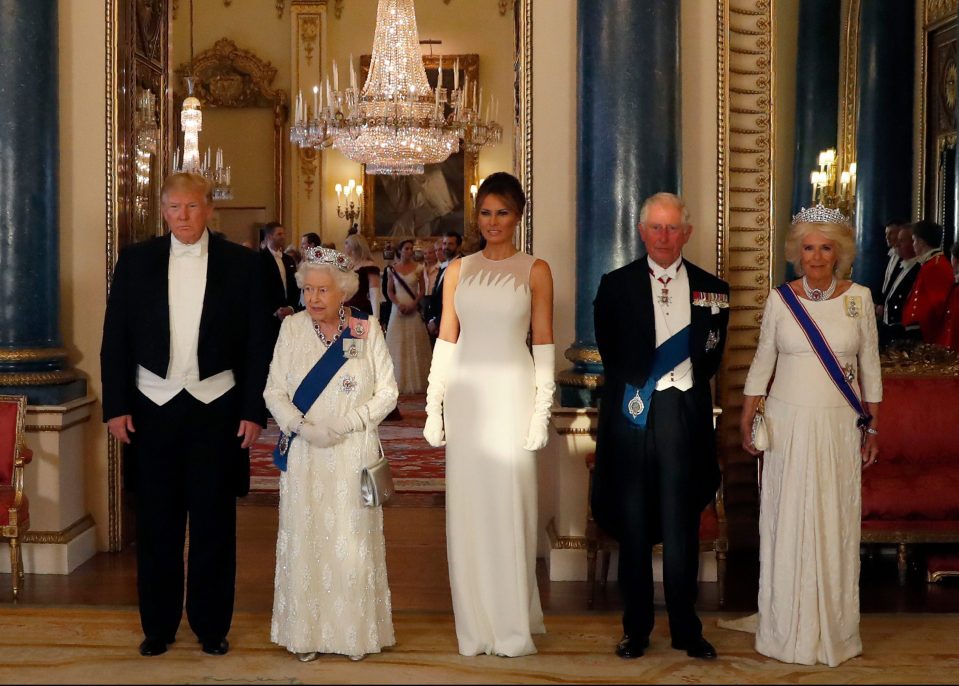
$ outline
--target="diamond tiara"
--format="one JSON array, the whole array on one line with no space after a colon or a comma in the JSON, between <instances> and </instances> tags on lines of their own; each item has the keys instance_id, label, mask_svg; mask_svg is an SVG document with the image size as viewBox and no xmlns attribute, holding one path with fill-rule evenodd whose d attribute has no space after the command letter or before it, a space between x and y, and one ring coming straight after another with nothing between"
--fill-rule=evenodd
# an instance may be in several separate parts
<instances>
[{"instance_id":1,"label":"diamond tiara","mask_svg":"<svg viewBox=\"0 0 959 686\"><path fill-rule=\"evenodd\" d=\"M851 227L849 218L837 209L827 207L821 204L817 204L809 208L802 207L800 212L793 216L791 224L795 225L803 223L826 224L834 224L847 227Z\"/></svg>"},{"instance_id":2,"label":"diamond tiara","mask_svg":"<svg viewBox=\"0 0 959 686\"><path fill-rule=\"evenodd\" d=\"M342 252L333 249L329 249L321 246L310 247L305 250L305 260L311 264L319 265L328 264L336 267L341 271L348 272L352 271L354 267L352 260Z\"/></svg>"}]
</instances>

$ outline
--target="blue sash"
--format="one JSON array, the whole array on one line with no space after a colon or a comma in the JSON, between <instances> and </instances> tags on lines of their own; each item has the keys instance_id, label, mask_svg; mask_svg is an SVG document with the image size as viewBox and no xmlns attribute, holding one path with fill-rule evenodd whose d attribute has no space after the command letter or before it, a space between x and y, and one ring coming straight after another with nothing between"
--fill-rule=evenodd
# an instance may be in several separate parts
<instances>
[{"instance_id":1,"label":"blue sash","mask_svg":"<svg viewBox=\"0 0 959 686\"><path fill-rule=\"evenodd\" d=\"M787 307L806 336L813 350L830 378L858 416L857 426L864 429L872 418L867 412L858 395L852 386L836 355L829 345L821 331L812 319L796 294L788 284L782 284L775 289Z\"/></svg>"},{"instance_id":2,"label":"blue sash","mask_svg":"<svg viewBox=\"0 0 959 686\"><path fill-rule=\"evenodd\" d=\"M625 385L622 407L622 412L627 421L635 428L645 429L648 417L651 398L658 380L668 372L689 357L690 326L687 325L656 348L651 370L644 385L640 388L629 384Z\"/></svg>"},{"instance_id":3,"label":"blue sash","mask_svg":"<svg viewBox=\"0 0 959 686\"><path fill-rule=\"evenodd\" d=\"M301 382L293 396L292 402L302 414L306 414L332 379L347 360L341 341L353 338L352 327L346 327L335 343L329 347ZM288 435L281 431L278 442L273 452L273 462L280 471L286 471L289 450L297 434L293 433ZM357 319L367 319L368 315L351 307L350 317Z\"/></svg>"}]
</instances>

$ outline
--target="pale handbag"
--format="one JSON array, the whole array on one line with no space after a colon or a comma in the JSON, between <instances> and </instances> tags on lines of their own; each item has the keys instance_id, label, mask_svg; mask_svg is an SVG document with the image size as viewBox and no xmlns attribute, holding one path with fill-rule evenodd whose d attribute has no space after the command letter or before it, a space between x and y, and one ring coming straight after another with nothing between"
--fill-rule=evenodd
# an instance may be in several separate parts
<instances>
[{"instance_id":1,"label":"pale handbag","mask_svg":"<svg viewBox=\"0 0 959 686\"><path fill-rule=\"evenodd\" d=\"M753 446L757 451L765 451L769 449L769 436L764 414L764 401L761 400L753 419L751 435Z\"/></svg>"},{"instance_id":2,"label":"pale handbag","mask_svg":"<svg viewBox=\"0 0 959 686\"><path fill-rule=\"evenodd\" d=\"M391 498L395 490L389 462L385 457L382 445L377 436L380 456L373 464L362 469L360 475L360 494L363 505L367 507L380 507ZM368 417L366 432L366 445L368 445L371 422Z\"/></svg>"}]
</instances>

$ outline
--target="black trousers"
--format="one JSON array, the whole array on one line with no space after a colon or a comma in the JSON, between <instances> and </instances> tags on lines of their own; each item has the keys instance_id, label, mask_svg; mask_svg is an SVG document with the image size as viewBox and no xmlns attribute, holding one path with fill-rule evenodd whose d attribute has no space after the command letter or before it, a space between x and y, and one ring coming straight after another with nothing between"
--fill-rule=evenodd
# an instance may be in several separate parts
<instances>
[{"instance_id":1,"label":"black trousers","mask_svg":"<svg viewBox=\"0 0 959 686\"><path fill-rule=\"evenodd\" d=\"M699 530L700 513L697 509L695 479L697 458L692 453L692 432L697 423L691 420L691 402L686 393L673 388L653 393L643 448L638 455L630 456L627 478L629 492L633 494L625 508L619 556L619 583L624 603L623 627L626 634L641 639L649 635L654 625L654 596L652 566L652 548L659 540L663 541L663 579L672 642L685 643L701 635L702 625L694 610L698 592Z\"/></svg>"},{"instance_id":2,"label":"black trousers","mask_svg":"<svg viewBox=\"0 0 959 686\"><path fill-rule=\"evenodd\" d=\"M206 406L184 391L160 407L138 392L133 418L135 432L132 439L136 513L137 583L141 623L145 636L172 641L176 634L184 607L184 553L186 525L189 521L189 549L186 578L186 607L189 625L200 640L225 638L231 626L235 591L236 545L236 462L240 439L236 437L239 423L235 388Z\"/></svg>"}]
</instances>

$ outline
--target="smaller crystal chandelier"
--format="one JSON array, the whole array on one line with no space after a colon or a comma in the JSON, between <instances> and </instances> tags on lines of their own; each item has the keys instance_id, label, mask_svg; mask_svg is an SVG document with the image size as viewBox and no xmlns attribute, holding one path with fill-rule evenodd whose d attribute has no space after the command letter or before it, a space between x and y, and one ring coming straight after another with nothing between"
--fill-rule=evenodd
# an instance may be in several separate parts
<instances>
[{"instance_id":1,"label":"smaller crystal chandelier","mask_svg":"<svg viewBox=\"0 0 959 686\"><path fill-rule=\"evenodd\" d=\"M468 153L475 154L483 147L502 141L502 127L494 121L496 106L491 95L487 101L484 118L482 90L465 78L462 90L459 86L459 62L454 65L454 87L451 92L442 87L442 56L440 61L436 88L430 88L419 45L413 0L379 0L370 70L362 90L358 87L352 57L350 61L350 86L340 91L337 65L333 62L333 85L327 78L324 90L314 86L312 107L298 94L290 139L297 146L323 149L333 146L353 161L366 165L366 173L400 175L424 174L424 164L440 163L459 149L460 141Z\"/></svg>"},{"instance_id":2,"label":"smaller crystal chandelier","mask_svg":"<svg viewBox=\"0 0 959 686\"><path fill-rule=\"evenodd\" d=\"M211 166L210 151L208 147L205 158L201 159L199 147L199 133L202 129L202 121L201 102L194 94L196 76L193 72L193 1L190 1L190 66L191 76L185 77L187 88L187 96L182 103L180 121L184 139L182 157L179 149L175 150L172 168L173 172L186 172L198 174L209 180L213 186L213 196L215 200L229 200L233 198L230 166L224 166L222 148L216 148L215 166Z\"/></svg>"},{"instance_id":3,"label":"smaller crystal chandelier","mask_svg":"<svg viewBox=\"0 0 959 686\"><path fill-rule=\"evenodd\" d=\"M837 174L838 169L836 149L831 148L818 153L818 168L810 173L810 182L812 186L812 205L820 204L828 208L837 209L851 219L854 210L856 185L856 162L851 162L847 169Z\"/></svg>"}]
</instances>

